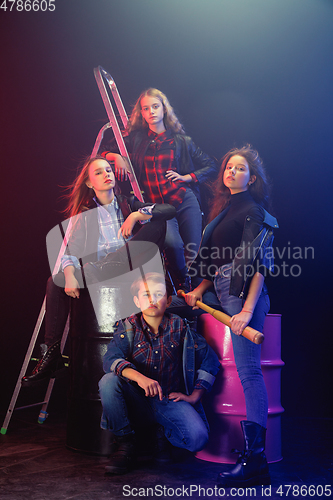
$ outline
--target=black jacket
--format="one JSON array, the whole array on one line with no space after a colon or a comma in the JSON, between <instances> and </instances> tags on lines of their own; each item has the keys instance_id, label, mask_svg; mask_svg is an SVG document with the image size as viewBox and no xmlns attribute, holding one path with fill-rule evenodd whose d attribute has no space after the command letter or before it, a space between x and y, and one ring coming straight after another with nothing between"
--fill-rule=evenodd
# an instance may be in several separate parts
<instances>
[{"instance_id":1,"label":"black jacket","mask_svg":"<svg viewBox=\"0 0 333 500\"><path fill-rule=\"evenodd\" d=\"M251 209L245 218L241 243L238 251L232 263L232 271L229 294L243 299L249 286L250 277L253 276L253 271L257 271L264 275L268 271L272 271L274 266L274 261L272 247L274 237L273 232L273 228L278 228L278 224L276 218L269 214L265 209L258 205L260 209L261 215L260 220L252 214ZM228 212L229 206L208 224L204 230L198 254L192 263L190 269L190 273L191 277L198 277L212 280L214 276L209 275L209 270L210 262L209 251L204 252L204 259L201 258L203 248L209 249L211 236L215 228Z\"/></svg>"},{"instance_id":2,"label":"black jacket","mask_svg":"<svg viewBox=\"0 0 333 500\"><path fill-rule=\"evenodd\" d=\"M97 207L96 202L92 202L92 206L87 210L75 217L74 228L65 252L65 254L77 257L82 265L88 262L95 262L98 260L97 256L98 242L100 234L97 215L97 211L93 209ZM143 203L133 196L129 198L119 195L117 200L125 220L130 213L136 211L140 208L153 205L150 203ZM156 204L152 211L152 220L156 220L161 221L161 225L176 215L176 210L172 205L166 204ZM138 222L133 229L134 235L141 227Z\"/></svg>"},{"instance_id":3,"label":"black jacket","mask_svg":"<svg viewBox=\"0 0 333 500\"><path fill-rule=\"evenodd\" d=\"M216 162L199 148L195 144L189 136L178 134L172 134L174 138L174 145L175 153L174 158L176 170L180 175L194 173L197 178L198 182L193 182L188 185L194 192L200 203L200 185L217 176L218 171L218 167ZM128 136L124 137L126 147L131 156L132 163L139 183L140 185L140 179L143 172L145 155L150 144L153 139L147 135L147 129L140 129L131 132ZM111 141L107 146L111 152L119 152L116 145L115 141ZM109 152L104 150L103 156Z\"/></svg>"}]
</instances>

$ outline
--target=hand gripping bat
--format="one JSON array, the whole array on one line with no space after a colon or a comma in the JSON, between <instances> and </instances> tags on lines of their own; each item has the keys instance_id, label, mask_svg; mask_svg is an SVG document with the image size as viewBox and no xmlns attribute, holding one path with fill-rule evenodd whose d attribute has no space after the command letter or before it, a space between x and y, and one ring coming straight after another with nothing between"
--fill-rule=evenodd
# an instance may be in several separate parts
<instances>
[{"instance_id":1,"label":"hand gripping bat","mask_svg":"<svg viewBox=\"0 0 333 500\"><path fill-rule=\"evenodd\" d=\"M195 305L210 314L216 319L224 324L230 328L231 328L230 320L231 318L230 316L209 306L205 304L201 301L197 300ZM260 332L248 326L243 330L242 335L244 337L256 344L261 344L264 339L264 335ZM178 290L176 295L183 297L185 296L185 292L182 290Z\"/></svg>"}]
</instances>

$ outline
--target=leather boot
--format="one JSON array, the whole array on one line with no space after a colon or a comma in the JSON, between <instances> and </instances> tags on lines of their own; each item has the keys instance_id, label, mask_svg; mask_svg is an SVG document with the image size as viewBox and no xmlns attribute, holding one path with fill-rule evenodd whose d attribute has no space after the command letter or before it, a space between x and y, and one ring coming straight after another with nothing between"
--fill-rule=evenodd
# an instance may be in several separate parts
<instances>
[{"instance_id":1,"label":"leather boot","mask_svg":"<svg viewBox=\"0 0 333 500\"><path fill-rule=\"evenodd\" d=\"M111 252L105 257L99 261L95 262L88 262L83 266L83 270L86 282L88 285L119 277L122 279L124 275L137 268L147 263L156 256L159 251L159 249L157 245L153 243L144 241L129 241L115 252ZM157 268L160 269L161 265Z\"/></svg>"},{"instance_id":2,"label":"leather boot","mask_svg":"<svg viewBox=\"0 0 333 500\"><path fill-rule=\"evenodd\" d=\"M32 372L31 375L23 377L21 383L23 387L28 387L40 383L46 379L51 378L59 378L65 375L67 371L60 350L60 339L48 348L45 344L41 344L41 352L42 356Z\"/></svg>"},{"instance_id":3,"label":"leather boot","mask_svg":"<svg viewBox=\"0 0 333 500\"><path fill-rule=\"evenodd\" d=\"M110 456L110 461L109 465L105 467L106 474L112 474L117 475L124 474L128 472L133 468L136 458L136 452L135 435L133 433L122 436L116 436L116 450Z\"/></svg>"},{"instance_id":4,"label":"leather boot","mask_svg":"<svg viewBox=\"0 0 333 500\"><path fill-rule=\"evenodd\" d=\"M241 424L244 438L245 448L239 457L234 468L228 472L221 472L217 479L220 484L225 487L243 487L259 485L265 485L271 483L266 457L264 452L265 444L266 429L255 422L247 421L241 421Z\"/></svg>"},{"instance_id":5,"label":"leather boot","mask_svg":"<svg viewBox=\"0 0 333 500\"><path fill-rule=\"evenodd\" d=\"M87 285L93 284L100 283L107 280L122 276L127 273L131 270L127 263L113 261L112 263L102 262L103 263L95 262L96 263L90 262L85 264L83 268L85 278Z\"/></svg>"}]
</instances>

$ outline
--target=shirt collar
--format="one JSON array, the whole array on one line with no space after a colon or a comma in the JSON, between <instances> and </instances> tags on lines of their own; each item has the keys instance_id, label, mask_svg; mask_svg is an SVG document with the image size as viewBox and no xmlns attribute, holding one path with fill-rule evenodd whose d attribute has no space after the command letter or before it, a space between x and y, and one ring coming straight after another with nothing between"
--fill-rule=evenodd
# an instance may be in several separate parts
<instances>
[{"instance_id":1,"label":"shirt collar","mask_svg":"<svg viewBox=\"0 0 333 500\"><path fill-rule=\"evenodd\" d=\"M102 207L108 209L109 207L113 207L117 210L119 207L118 202L116 197L115 195L112 201L112 202L106 205L101 205L97 197L95 196L93 199L98 207Z\"/></svg>"},{"instance_id":2,"label":"shirt collar","mask_svg":"<svg viewBox=\"0 0 333 500\"><path fill-rule=\"evenodd\" d=\"M148 325L143 316L141 312L141 314L132 316L137 327L138 327L144 331L148 331L151 336L157 336L163 334L167 326L168 322L168 315L166 312L159 326L159 330L158 334L154 334L151 330L150 326Z\"/></svg>"},{"instance_id":3,"label":"shirt collar","mask_svg":"<svg viewBox=\"0 0 333 500\"><path fill-rule=\"evenodd\" d=\"M170 139L172 137L172 133L170 129L165 130L163 133L158 134L149 129L148 130L148 137L153 139L162 140Z\"/></svg>"}]
</instances>

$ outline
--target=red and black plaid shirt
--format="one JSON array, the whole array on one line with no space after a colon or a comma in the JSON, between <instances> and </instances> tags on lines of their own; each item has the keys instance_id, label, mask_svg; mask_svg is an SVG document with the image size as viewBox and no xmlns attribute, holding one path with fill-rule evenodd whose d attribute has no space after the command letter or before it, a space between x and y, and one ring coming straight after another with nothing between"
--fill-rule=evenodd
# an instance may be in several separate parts
<instances>
[{"instance_id":1,"label":"red and black plaid shirt","mask_svg":"<svg viewBox=\"0 0 333 500\"><path fill-rule=\"evenodd\" d=\"M141 178L142 184L145 194L145 200L154 203L168 203L176 207L182 203L186 189L186 183L179 181L174 182L166 178L165 175L168 170L175 170L174 163L174 139L170 130L167 130L161 134L157 134L148 129L148 136L152 139L150 144L147 149L144 161L144 171Z\"/></svg>"}]
</instances>

